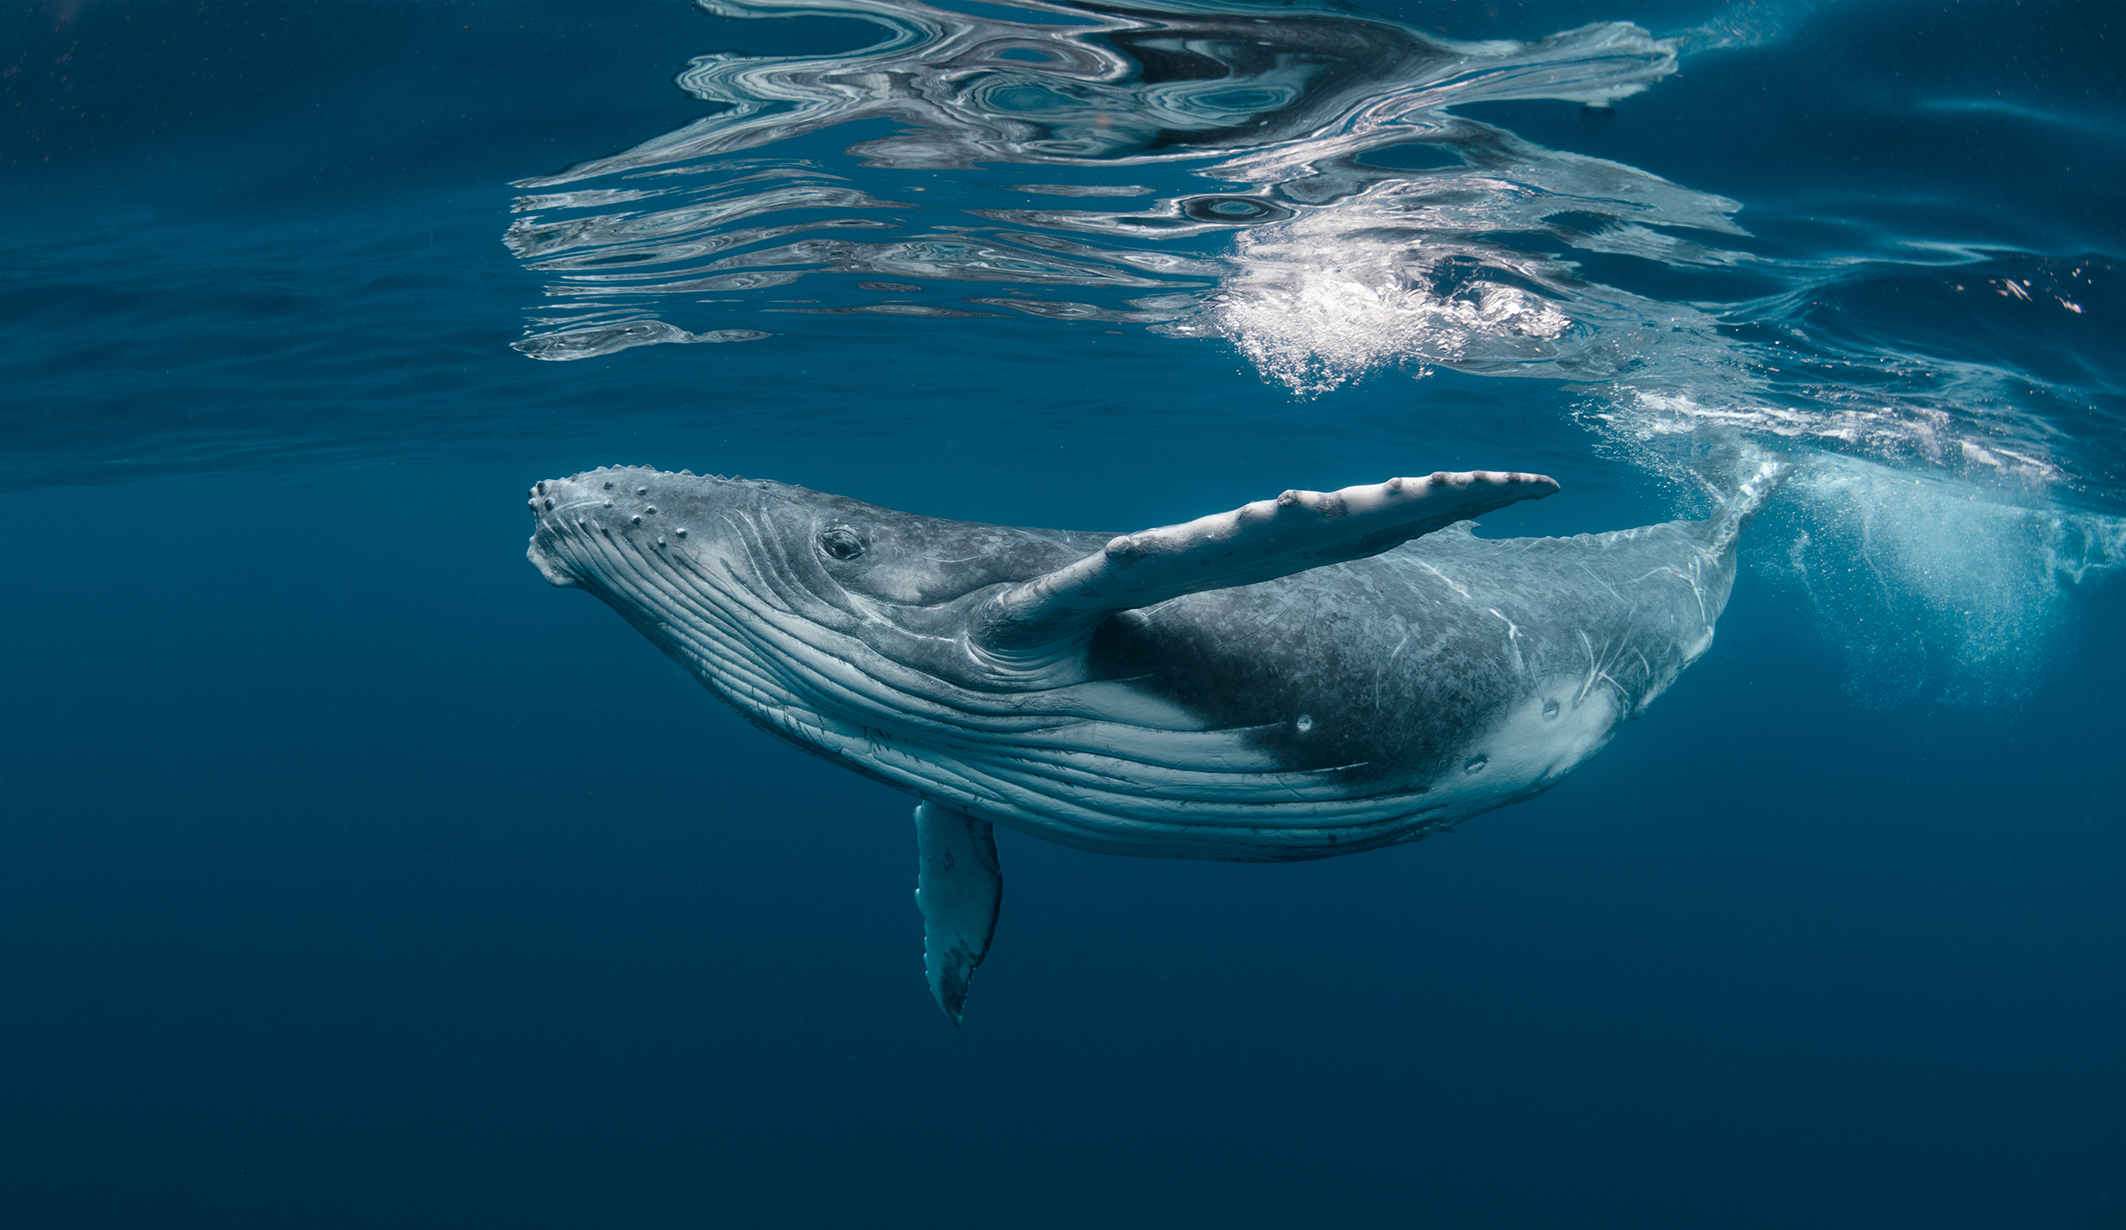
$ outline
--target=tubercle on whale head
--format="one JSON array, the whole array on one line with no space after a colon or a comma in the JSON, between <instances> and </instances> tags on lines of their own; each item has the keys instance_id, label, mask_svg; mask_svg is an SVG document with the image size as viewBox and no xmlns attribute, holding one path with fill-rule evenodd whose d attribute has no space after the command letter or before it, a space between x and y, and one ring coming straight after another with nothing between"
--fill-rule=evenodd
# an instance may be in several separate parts
<instances>
[{"instance_id":1,"label":"tubercle on whale head","mask_svg":"<svg viewBox=\"0 0 2126 1230\"><path fill-rule=\"evenodd\" d=\"M740 482L715 476L694 476L690 470L672 474L641 467L609 466L558 479L539 480L529 489L527 505L536 523L526 556L550 583L559 587L583 587L594 569L585 551L593 536L611 542L616 533L641 547L666 553L703 542L702 513L722 488Z\"/></svg>"},{"instance_id":2,"label":"tubercle on whale head","mask_svg":"<svg viewBox=\"0 0 2126 1230\"><path fill-rule=\"evenodd\" d=\"M528 509L533 513L535 525L534 533L527 551L527 558L552 586L567 588L579 587L581 582L560 556L552 550L551 526L554 516L568 497L558 481L540 480L532 485L527 502Z\"/></svg>"}]
</instances>

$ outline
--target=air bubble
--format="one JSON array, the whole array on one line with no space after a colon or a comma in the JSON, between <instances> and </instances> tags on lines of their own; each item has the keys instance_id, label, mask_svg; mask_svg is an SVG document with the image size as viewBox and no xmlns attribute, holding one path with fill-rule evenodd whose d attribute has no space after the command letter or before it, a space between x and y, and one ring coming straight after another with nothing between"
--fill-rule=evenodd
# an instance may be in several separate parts
<instances>
[{"instance_id":1,"label":"air bubble","mask_svg":"<svg viewBox=\"0 0 2126 1230\"><path fill-rule=\"evenodd\" d=\"M1479 755L1469 759L1464 766L1465 773L1473 775L1482 771L1488 763L1488 755Z\"/></svg>"},{"instance_id":2,"label":"air bubble","mask_svg":"<svg viewBox=\"0 0 2126 1230\"><path fill-rule=\"evenodd\" d=\"M1290 209L1259 198L1238 196L1205 196L1184 199L1179 202L1181 213L1194 220L1208 222L1263 222L1283 219L1293 216Z\"/></svg>"},{"instance_id":3,"label":"air bubble","mask_svg":"<svg viewBox=\"0 0 2126 1230\"><path fill-rule=\"evenodd\" d=\"M1297 732L1302 735L1311 731L1314 725L1314 720L1310 715L1302 714L1295 720L1294 725Z\"/></svg>"}]
</instances>

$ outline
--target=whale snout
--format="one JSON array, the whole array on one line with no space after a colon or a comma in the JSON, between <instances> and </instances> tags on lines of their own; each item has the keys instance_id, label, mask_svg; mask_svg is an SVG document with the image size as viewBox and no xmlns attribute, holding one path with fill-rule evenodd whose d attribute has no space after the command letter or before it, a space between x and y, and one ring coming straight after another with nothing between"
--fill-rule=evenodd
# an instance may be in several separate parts
<instances>
[{"instance_id":1,"label":"whale snout","mask_svg":"<svg viewBox=\"0 0 2126 1230\"><path fill-rule=\"evenodd\" d=\"M633 571L630 558L638 563L656 561L656 569L696 552L703 544L701 518L709 513L727 484L712 476L696 476L687 471L669 474L642 467L603 467L566 478L541 480L530 487L527 503L536 525L526 556L551 584L562 587L597 586L599 577L617 567Z\"/></svg>"},{"instance_id":2,"label":"whale snout","mask_svg":"<svg viewBox=\"0 0 2126 1230\"><path fill-rule=\"evenodd\" d=\"M542 480L531 486L527 503L535 518L535 529L527 551L527 558L553 586L576 587L583 583L571 565L571 553L563 548L564 541L573 534L586 531L590 519L585 514L599 505L579 478Z\"/></svg>"}]
</instances>

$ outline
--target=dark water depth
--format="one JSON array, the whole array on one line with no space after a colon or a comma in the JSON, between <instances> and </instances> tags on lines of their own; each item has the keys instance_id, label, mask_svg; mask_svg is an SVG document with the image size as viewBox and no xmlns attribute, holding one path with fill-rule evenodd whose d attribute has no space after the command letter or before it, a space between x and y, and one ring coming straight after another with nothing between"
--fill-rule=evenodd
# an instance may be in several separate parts
<instances>
[{"instance_id":1,"label":"dark water depth","mask_svg":"<svg viewBox=\"0 0 2126 1230\"><path fill-rule=\"evenodd\" d=\"M0 1220L30 1227L773 1226L2104 1227L2126 1201L2126 836L2117 799L2126 559L2126 24L2106 5L952 3L213 3L0 4L0 514L15 530L0 638ZM589 596L551 589L524 560L526 485L614 462L770 477L937 516L1078 529L1161 526L1278 493L1471 467L1546 471L1564 491L1484 518L1485 535L1581 534L1703 512L1694 459L1739 441L1788 453L1796 471L1750 531L1717 643L1647 714L1552 792L1421 843L1362 856L1271 866L1100 857L1003 832L1004 919L959 1029L924 987L908 798L760 736Z\"/></svg>"}]
</instances>

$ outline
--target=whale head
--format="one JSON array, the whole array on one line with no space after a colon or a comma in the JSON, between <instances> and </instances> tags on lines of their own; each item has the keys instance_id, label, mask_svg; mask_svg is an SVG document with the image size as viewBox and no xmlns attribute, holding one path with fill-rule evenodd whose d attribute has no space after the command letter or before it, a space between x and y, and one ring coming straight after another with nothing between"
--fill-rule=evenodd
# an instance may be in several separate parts
<instances>
[{"instance_id":1,"label":"whale head","mask_svg":"<svg viewBox=\"0 0 2126 1230\"><path fill-rule=\"evenodd\" d=\"M987 664L966 652L958 633L966 611L996 590L1054 570L1093 549L1104 537L921 517L783 483L611 466L533 485L528 502L537 526L526 555L551 584L592 591L718 693L748 713L765 708L812 715L867 703L847 690L933 691L910 671L946 685L985 686ZM907 696L871 695L870 703L905 705Z\"/></svg>"}]
</instances>

